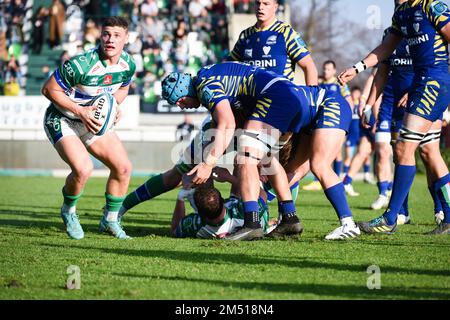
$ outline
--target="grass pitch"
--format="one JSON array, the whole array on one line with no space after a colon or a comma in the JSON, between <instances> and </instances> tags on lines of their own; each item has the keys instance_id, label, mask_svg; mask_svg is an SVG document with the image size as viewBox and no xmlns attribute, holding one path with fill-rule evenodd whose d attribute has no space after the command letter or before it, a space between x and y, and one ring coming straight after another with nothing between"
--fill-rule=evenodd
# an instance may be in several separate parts
<instances>
[{"instance_id":1,"label":"grass pitch","mask_svg":"<svg viewBox=\"0 0 450 320\"><path fill-rule=\"evenodd\" d=\"M400 227L396 235L366 236L351 241L327 242L322 237L338 226L336 215L322 192L300 192L297 206L305 227L304 234L298 239L271 240L267 239L255 242L232 242L190 239L174 239L169 236L169 228L176 190L140 205L125 215L124 228L135 239L122 241L97 232L103 201L105 179L94 178L90 180L78 205L78 211L86 236L82 241L70 240L65 233L59 211L62 200L60 192L64 179L43 177L28 178L12 177L0 177L0 299L450 299L450 236L427 236L422 234L434 228L432 204L424 176L417 176L409 199L414 224ZM361 192L361 196L349 199L352 210L357 220L373 218L381 213L367 209L376 194L376 186L355 183L355 189ZM79 266L81 274L81 290L66 290L67 268L71 265ZM381 289L370 291L367 287L369 265L377 265L381 271ZM134 178L130 190L142 183L144 179ZM272 216L276 215L276 207L271 204ZM223 192L227 189L224 185L220 185Z\"/></svg>"}]
</instances>

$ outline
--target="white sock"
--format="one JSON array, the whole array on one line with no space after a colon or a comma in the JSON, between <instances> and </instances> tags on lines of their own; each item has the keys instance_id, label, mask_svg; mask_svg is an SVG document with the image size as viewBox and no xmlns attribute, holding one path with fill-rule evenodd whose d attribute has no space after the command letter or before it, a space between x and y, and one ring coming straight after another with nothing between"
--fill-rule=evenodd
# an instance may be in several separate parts
<instances>
[{"instance_id":1,"label":"white sock","mask_svg":"<svg viewBox=\"0 0 450 320\"><path fill-rule=\"evenodd\" d=\"M355 221L354 223L353 217L346 217L339 220L341 221L341 225L343 226L347 225L348 226L353 226L351 227L355 226Z\"/></svg>"},{"instance_id":2,"label":"white sock","mask_svg":"<svg viewBox=\"0 0 450 320\"><path fill-rule=\"evenodd\" d=\"M109 222L117 221L118 213L118 211L107 211L106 214L106 220Z\"/></svg>"},{"instance_id":3,"label":"white sock","mask_svg":"<svg viewBox=\"0 0 450 320\"><path fill-rule=\"evenodd\" d=\"M76 206L74 206L70 207L65 204L64 203L61 209L62 212L67 213L74 214L76 211Z\"/></svg>"}]
</instances>

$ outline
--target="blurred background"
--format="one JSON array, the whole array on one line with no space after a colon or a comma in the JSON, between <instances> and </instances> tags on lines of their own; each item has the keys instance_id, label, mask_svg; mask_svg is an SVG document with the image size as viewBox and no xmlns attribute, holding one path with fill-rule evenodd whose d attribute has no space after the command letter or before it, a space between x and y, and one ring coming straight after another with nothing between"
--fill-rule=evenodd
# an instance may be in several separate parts
<instances>
[{"instance_id":1,"label":"blurred background","mask_svg":"<svg viewBox=\"0 0 450 320\"><path fill-rule=\"evenodd\" d=\"M205 115L206 109L201 109L187 114L160 99L160 84L165 75L173 71L180 71L195 74L202 66L222 61L227 57L241 31L255 23L255 2L250 0L87 0L0 0L0 174L22 174L65 175L67 167L47 140L42 127L42 118L49 101L40 94L41 87L57 66L71 57L96 46L99 42L101 19L108 16L119 15L127 18L130 23L130 40L126 50L134 57L137 67L129 96L124 104L125 117L116 128L127 149L137 175L167 169L175 144L181 140L186 141L195 133ZM323 61L331 59L336 61L338 72L357 61L380 42L385 28L389 27L394 7L392 0L280 0L278 18L290 24L302 35L309 48L320 72ZM368 76L368 72L350 84L362 86ZM450 144L449 129L444 132L443 147ZM297 70L295 81L300 84L304 83L301 70ZM100 175L104 168L102 164L93 159Z\"/></svg>"}]
</instances>

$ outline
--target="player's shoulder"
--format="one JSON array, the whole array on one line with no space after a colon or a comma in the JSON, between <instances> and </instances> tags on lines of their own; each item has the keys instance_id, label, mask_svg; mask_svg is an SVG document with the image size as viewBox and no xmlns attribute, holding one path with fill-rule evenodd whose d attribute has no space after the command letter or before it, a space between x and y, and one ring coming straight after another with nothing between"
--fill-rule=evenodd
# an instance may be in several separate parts
<instances>
[{"instance_id":1,"label":"player's shoulder","mask_svg":"<svg viewBox=\"0 0 450 320\"><path fill-rule=\"evenodd\" d=\"M244 40L246 39L257 32L255 25L253 25L249 27L241 31L241 32L239 36L239 40Z\"/></svg>"},{"instance_id":2,"label":"player's shoulder","mask_svg":"<svg viewBox=\"0 0 450 320\"><path fill-rule=\"evenodd\" d=\"M439 16L443 14L447 11L448 11L448 8L447 4L442 1L438 0L422 0L422 1L421 5L424 12L433 14L435 16Z\"/></svg>"},{"instance_id":3,"label":"player's shoulder","mask_svg":"<svg viewBox=\"0 0 450 320\"><path fill-rule=\"evenodd\" d=\"M75 56L67 60L69 63L74 64L80 72L88 72L92 66L96 64L100 59L100 57L97 48L93 48Z\"/></svg>"},{"instance_id":4,"label":"player's shoulder","mask_svg":"<svg viewBox=\"0 0 450 320\"><path fill-rule=\"evenodd\" d=\"M294 28L289 24L281 21L277 21L275 26L274 27L274 31L280 32L281 33L293 31L295 32Z\"/></svg>"}]
</instances>

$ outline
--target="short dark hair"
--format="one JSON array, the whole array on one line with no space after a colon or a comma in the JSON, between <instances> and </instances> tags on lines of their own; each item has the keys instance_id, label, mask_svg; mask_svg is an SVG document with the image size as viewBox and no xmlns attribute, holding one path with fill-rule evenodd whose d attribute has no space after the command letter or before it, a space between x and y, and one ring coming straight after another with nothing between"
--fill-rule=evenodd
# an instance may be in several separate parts
<instances>
[{"instance_id":1,"label":"short dark hair","mask_svg":"<svg viewBox=\"0 0 450 320\"><path fill-rule=\"evenodd\" d=\"M197 187L194 193L194 201L198 211L201 217L206 219L213 220L220 216L224 205L224 200L221 195L218 189L211 187L200 185L202 186Z\"/></svg>"},{"instance_id":2,"label":"short dark hair","mask_svg":"<svg viewBox=\"0 0 450 320\"><path fill-rule=\"evenodd\" d=\"M351 92L358 91L356 90L362 91L362 89L358 86L354 86L351 88Z\"/></svg>"},{"instance_id":3,"label":"short dark hair","mask_svg":"<svg viewBox=\"0 0 450 320\"><path fill-rule=\"evenodd\" d=\"M328 60L324 62L323 65L324 66L328 64L332 64L335 69L336 69L336 63L332 60Z\"/></svg>"},{"instance_id":4,"label":"short dark hair","mask_svg":"<svg viewBox=\"0 0 450 320\"><path fill-rule=\"evenodd\" d=\"M125 18L118 16L113 16L106 18L103 20L102 27L114 27L116 26L124 28L126 30L128 30L128 22Z\"/></svg>"}]
</instances>

